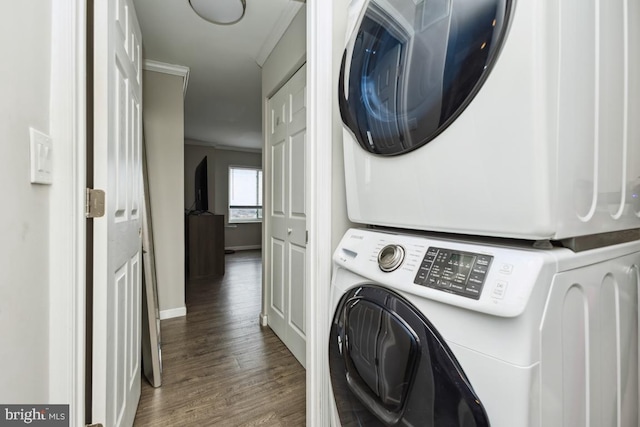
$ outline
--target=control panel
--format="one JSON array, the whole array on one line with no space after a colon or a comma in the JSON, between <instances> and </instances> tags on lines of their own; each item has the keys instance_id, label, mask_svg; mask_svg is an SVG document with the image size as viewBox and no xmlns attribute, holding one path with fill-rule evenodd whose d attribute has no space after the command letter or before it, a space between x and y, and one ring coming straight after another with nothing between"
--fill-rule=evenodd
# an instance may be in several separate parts
<instances>
[{"instance_id":1,"label":"control panel","mask_svg":"<svg viewBox=\"0 0 640 427\"><path fill-rule=\"evenodd\" d=\"M479 299L492 261L494 256L429 246L413 282L416 284L470 298Z\"/></svg>"},{"instance_id":2,"label":"control panel","mask_svg":"<svg viewBox=\"0 0 640 427\"><path fill-rule=\"evenodd\" d=\"M413 303L424 304L428 301L436 301L484 313L505 317L515 317L523 312L537 283L548 284L551 279L550 273L556 264L556 255L566 251L562 248L547 250L532 249L529 245L500 245L495 242L483 242L479 239L470 240L445 238L436 236L416 235L361 229L349 229L343 238L334 255L335 271L335 286L345 288L363 283L376 284L411 296Z\"/></svg>"}]
</instances>

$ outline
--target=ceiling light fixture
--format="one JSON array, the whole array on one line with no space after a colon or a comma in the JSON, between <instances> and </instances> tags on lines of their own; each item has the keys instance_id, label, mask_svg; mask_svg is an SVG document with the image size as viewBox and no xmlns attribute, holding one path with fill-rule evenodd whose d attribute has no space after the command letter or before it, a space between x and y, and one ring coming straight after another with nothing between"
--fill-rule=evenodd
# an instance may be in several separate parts
<instances>
[{"instance_id":1,"label":"ceiling light fixture","mask_svg":"<svg viewBox=\"0 0 640 427\"><path fill-rule=\"evenodd\" d=\"M193 10L202 18L212 23L222 25L230 25L236 23L242 19L245 13L246 7L246 0L188 0Z\"/></svg>"}]
</instances>

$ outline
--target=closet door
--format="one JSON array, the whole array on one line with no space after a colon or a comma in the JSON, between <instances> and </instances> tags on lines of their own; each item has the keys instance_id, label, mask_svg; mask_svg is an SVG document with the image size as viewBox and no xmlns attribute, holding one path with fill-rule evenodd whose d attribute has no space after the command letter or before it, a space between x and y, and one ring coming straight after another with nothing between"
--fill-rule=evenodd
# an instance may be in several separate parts
<instances>
[{"instance_id":1,"label":"closet door","mask_svg":"<svg viewBox=\"0 0 640 427\"><path fill-rule=\"evenodd\" d=\"M270 257L267 276L268 324L304 367L306 362L306 344L305 303L307 288L306 279L306 205L305 194L306 170L306 66L304 66L268 101L269 121L269 132L266 149L270 150L269 159L271 175L267 179L271 201L268 216L270 227L268 241Z\"/></svg>"}]
</instances>

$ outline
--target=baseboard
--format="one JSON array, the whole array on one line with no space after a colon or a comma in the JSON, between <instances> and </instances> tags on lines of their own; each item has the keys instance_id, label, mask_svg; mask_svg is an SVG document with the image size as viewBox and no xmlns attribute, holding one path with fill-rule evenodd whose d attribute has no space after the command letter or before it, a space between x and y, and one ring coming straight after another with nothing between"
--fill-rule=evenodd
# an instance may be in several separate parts
<instances>
[{"instance_id":1,"label":"baseboard","mask_svg":"<svg viewBox=\"0 0 640 427\"><path fill-rule=\"evenodd\" d=\"M186 307L179 307L181 308L177 308L165 310L160 311L160 319L163 320L173 318L186 316L187 312Z\"/></svg>"},{"instance_id":2,"label":"baseboard","mask_svg":"<svg viewBox=\"0 0 640 427\"><path fill-rule=\"evenodd\" d=\"M268 319L266 314L262 314L262 312L259 317L260 317L260 325L264 327L266 327L268 324Z\"/></svg>"},{"instance_id":3,"label":"baseboard","mask_svg":"<svg viewBox=\"0 0 640 427\"><path fill-rule=\"evenodd\" d=\"M262 246L260 245L248 245L246 246L237 246L225 247L225 250L244 251L245 250L257 250L262 248Z\"/></svg>"}]
</instances>

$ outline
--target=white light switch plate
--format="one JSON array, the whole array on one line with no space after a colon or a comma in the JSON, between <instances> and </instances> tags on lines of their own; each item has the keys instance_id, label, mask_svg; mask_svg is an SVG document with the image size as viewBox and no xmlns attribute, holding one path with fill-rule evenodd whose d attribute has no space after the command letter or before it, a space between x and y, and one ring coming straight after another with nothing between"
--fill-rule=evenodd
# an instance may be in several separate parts
<instances>
[{"instance_id":1,"label":"white light switch plate","mask_svg":"<svg viewBox=\"0 0 640 427\"><path fill-rule=\"evenodd\" d=\"M52 184L52 141L51 137L43 133L32 128L30 128L30 145L31 167L31 183L38 184Z\"/></svg>"}]
</instances>

